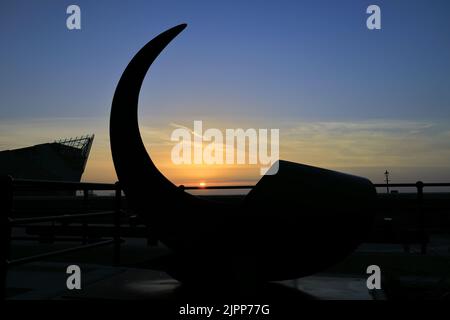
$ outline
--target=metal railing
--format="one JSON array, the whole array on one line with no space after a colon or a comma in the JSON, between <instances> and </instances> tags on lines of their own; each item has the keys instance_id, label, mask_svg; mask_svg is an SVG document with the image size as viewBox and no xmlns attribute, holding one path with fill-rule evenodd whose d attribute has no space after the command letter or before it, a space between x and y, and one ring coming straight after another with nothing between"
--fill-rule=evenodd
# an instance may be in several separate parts
<instances>
[{"instance_id":1,"label":"metal railing","mask_svg":"<svg viewBox=\"0 0 450 320\"><path fill-rule=\"evenodd\" d=\"M421 181L414 183L388 183L374 184L374 188L387 188L388 191L390 187L399 188L416 188L416 196L418 216L418 223L417 228L419 232L419 240L421 248L421 253L425 255L427 251L428 237L426 227L426 219L425 212L423 206L424 188L429 187L450 187L450 183L424 183ZM220 189L251 189L255 186L246 185L242 186L190 186L186 187L182 186L181 187L186 190L197 190Z\"/></svg>"},{"instance_id":2,"label":"metal railing","mask_svg":"<svg viewBox=\"0 0 450 320\"><path fill-rule=\"evenodd\" d=\"M395 183L373 184L377 188L387 188L388 191L390 187L401 188L416 188L416 196L418 215L418 228L420 236L421 254L426 254L427 250L428 237L426 227L426 217L425 212L423 206L424 192L424 188L429 187L450 187L450 183L426 183L419 181L415 183Z\"/></svg>"},{"instance_id":3,"label":"metal railing","mask_svg":"<svg viewBox=\"0 0 450 320\"><path fill-rule=\"evenodd\" d=\"M1 262L2 276L0 286L3 290L3 297L6 297L6 280L8 268L30 262L37 261L50 257L81 250L112 244L114 245L113 264L117 266L120 262L120 246L122 241L120 237L121 217L124 212L122 210L122 191L118 183L113 184L99 183L60 182L54 181L20 180L15 180L8 176L2 176L0 179L0 199L1 229L3 238L1 242L1 251L2 255ZM83 245L42 254L11 260L10 260L12 233L13 226L45 222L83 220L83 227L87 229L87 220L96 217L113 217L114 230L112 239L93 243L87 243L87 241L83 241ZM109 211L91 213L69 214L54 216L49 216L26 218L14 218L13 201L14 197L14 193L17 188L24 189L50 190L67 191L82 191L84 200L87 201L90 191L115 191L115 210ZM410 188L416 188L417 192L417 206L419 214L419 227L421 235L421 252L426 254L426 231L425 216L423 208L423 192L425 187L450 187L450 183L424 183L420 181L416 183L378 184L373 184L377 188L389 187ZM219 190L242 189L252 189L254 185L234 185L232 186L179 186L185 190Z\"/></svg>"},{"instance_id":4,"label":"metal railing","mask_svg":"<svg viewBox=\"0 0 450 320\"><path fill-rule=\"evenodd\" d=\"M113 244L113 264L117 266L120 262L120 247L122 241L120 237L121 217L124 213L121 208L122 191L118 183L113 184L65 182L53 181L21 180L14 179L9 176L2 176L0 179L0 199L1 229L3 238L1 242L1 279L0 287L2 291L3 298L6 298L6 281L9 268L15 266L73 252ZM46 222L65 221L63 222L82 220L83 225L83 229L87 229L89 220L98 217L113 217L113 235L112 239L88 243L83 234L83 244L78 246L36 255L29 256L11 260L11 252L12 230L15 226ZM87 201L90 191L98 190L115 191L114 199L115 203L114 210L108 211L87 213L58 215L26 218L14 218L14 192L18 189L25 189L53 191L82 191L84 200Z\"/></svg>"}]
</instances>

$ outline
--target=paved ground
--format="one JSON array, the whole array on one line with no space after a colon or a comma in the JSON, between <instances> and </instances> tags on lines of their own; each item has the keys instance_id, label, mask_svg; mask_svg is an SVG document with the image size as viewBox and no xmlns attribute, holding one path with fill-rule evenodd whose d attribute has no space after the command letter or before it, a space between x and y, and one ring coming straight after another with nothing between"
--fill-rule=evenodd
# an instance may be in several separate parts
<instances>
[{"instance_id":1,"label":"paved ground","mask_svg":"<svg viewBox=\"0 0 450 320\"><path fill-rule=\"evenodd\" d=\"M418 247L412 247L412 253L404 253L401 245L389 245L363 244L356 252L343 262L324 273L296 280L282 282L277 288L271 287L266 291L292 295L294 288L297 299L348 299L352 300L389 299L450 299L450 236L433 236L430 245L430 249L427 255L420 255ZM66 255L42 262L31 263L12 268L8 275L8 295L10 299L152 299L156 297L170 297L179 294L180 284L162 272L151 270L147 261L166 252L164 247L149 248L144 240L134 239L127 239L122 251L122 267L111 267L112 247L103 247ZM14 258L67 247L68 244L48 245L39 245L35 243L17 242L13 248ZM373 295L369 294L366 284L366 267L372 264L377 264L382 268L383 290ZM74 292L66 289L66 267L71 264L78 264L82 271L82 290Z\"/></svg>"},{"instance_id":2,"label":"paved ground","mask_svg":"<svg viewBox=\"0 0 450 320\"><path fill-rule=\"evenodd\" d=\"M92 265L84 264L80 265L82 272L82 289L69 291L66 287L66 280L68 276L65 272L68 264L57 262L43 262L41 263L32 263L16 268L10 272L8 279L9 298L14 300L35 299L103 299L123 300L162 299L173 296L180 284L162 272L132 268L109 267L100 265ZM367 290L364 278L341 276L317 275L296 280L283 282L279 285L286 288L295 288L310 299L371 300L372 297Z\"/></svg>"}]
</instances>

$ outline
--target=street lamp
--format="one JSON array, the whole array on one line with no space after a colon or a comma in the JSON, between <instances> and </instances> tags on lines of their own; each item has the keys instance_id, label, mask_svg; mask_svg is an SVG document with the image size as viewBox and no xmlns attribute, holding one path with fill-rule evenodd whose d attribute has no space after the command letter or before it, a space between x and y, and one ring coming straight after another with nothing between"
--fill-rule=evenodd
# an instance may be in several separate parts
<instances>
[{"instance_id":1,"label":"street lamp","mask_svg":"<svg viewBox=\"0 0 450 320\"><path fill-rule=\"evenodd\" d=\"M386 170L384 174L385 176L386 188L388 195L389 193L389 172Z\"/></svg>"}]
</instances>

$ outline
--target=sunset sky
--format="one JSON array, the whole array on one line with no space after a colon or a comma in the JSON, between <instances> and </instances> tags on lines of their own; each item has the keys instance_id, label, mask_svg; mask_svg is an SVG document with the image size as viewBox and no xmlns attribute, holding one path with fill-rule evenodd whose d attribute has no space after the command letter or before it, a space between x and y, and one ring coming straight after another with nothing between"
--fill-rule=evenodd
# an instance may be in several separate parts
<instances>
[{"instance_id":1,"label":"sunset sky","mask_svg":"<svg viewBox=\"0 0 450 320\"><path fill-rule=\"evenodd\" d=\"M62 138L94 133L96 137L83 180L111 182L116 180L109 147L108 127L110 107L116 84L130 59L146 43L159 33L184 21L189 26L168 47L153 65L144 83L140 98L140 128L147 150L160 170L175 184L219 184L254 183L259 177L257 168L244 166L176 166L170 160L170 151L174 144L170 139L171 132L179 125L193 129L193 120L202 120L205 128L280 128L280 154L282 159L368 176L374 182L382 182L387 168L395 182L434 181L450 181L450 7L450 2L445 0L412 0L366 1L362 0L254 1L38 1L5 0L0 3L1 50L0 58L0 150L18 148ZM382 12L382 30L370 31L366 28L366 8L372 4L380 5ZM82 30L69 31L66 27L66 7L71 4L80 5Z\"/></svg>"}]
</instances>

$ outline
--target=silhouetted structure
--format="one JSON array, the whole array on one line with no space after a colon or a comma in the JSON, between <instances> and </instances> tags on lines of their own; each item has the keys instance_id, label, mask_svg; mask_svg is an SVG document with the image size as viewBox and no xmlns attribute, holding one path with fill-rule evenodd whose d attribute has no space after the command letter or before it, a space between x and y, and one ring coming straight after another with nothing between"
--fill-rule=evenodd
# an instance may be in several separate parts
<instances>
[{"instance_id":1,"label":"silhouetted structure","mask_svg":"<svg viewBox=\"0 0 450 320\"><path fill-rule=\"evenodd\" d=\"M155 166L146 151L141 138L138 125L138 99L141 86L149 67L161 52L187 25L182 24L160 34L144 46L133 58L125 70L117 86L112 105L110 123L110 137L112 154L117 175L131 207L136 211L158 239L172 249L174 254L164 259L165 270L174 277L185 282L208 283L211 277L225 285L236 281L255 282L296 278L318 272L336 263L352 252L370 230L373 205L376 195L375 188L369 180L328 170L280 160L277 175L265 175L239 205L233 205L211 201L196 197L173 185Z\"/></svg>"},{"instance_id":2,"label":"silhouetted structure","mask_svg":"<svg viewBox=\"0 0 450 320\"><path fill-rule=\"evenodd\" d=\"M390 182L389 177L389 172L386 170L384 174L385 174L386 190L388 194L389 192L389 180Z\"/></svg>"},{"instance_id":3,"label":"silhouetted structure","mask_svg":"<svg viewBox=\"0 0 450 320\"><path fill-rule=\"evenodd\" d=\"M60 140L50 143L39 144L34 146L12 150L0 151L0 175L9 175L16 179L32 179L39 180L70 181L79 182L84 171L94 137L93 135Z\"/></svg>"}]
</instances>

